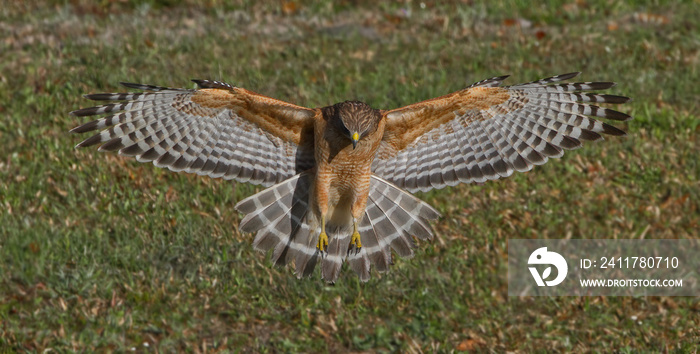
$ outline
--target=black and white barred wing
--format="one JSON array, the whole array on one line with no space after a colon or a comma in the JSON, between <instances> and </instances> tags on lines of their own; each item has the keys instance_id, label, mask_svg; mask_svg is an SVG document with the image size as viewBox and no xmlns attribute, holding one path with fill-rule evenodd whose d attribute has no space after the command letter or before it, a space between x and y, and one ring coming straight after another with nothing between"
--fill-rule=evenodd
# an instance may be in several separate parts
<instances>
[{"instance_id":1,"label":"black and white barred wing","mask_svg":"<svg viewBox=\"0 0 700 354\"><path fill-rule=\"evenodd\" d=\"M103 130L75 146L84 147L100 144L100 151L117 151L122 155L135 157L139 162L151 162L155 165L175 171L183 171L268 186L282 181L313 166L313 119L317 111L270 98L244 89L215 81L195 80L201 89L178 89L146 85L122 83L125 87L142 90L147 92L90 94L86 98L97 101L114 101L103 105L78 110L70 113L75 116L90 116L106 114L106 116L73 128L71 132L80 133L98 130Z\"/></svg>"},{"instance_id":2,"label":"black and white barred wing","mask_svg":"<svg viewBox=\"0 0 700 354\"><path fill-rule=\"evenodd\" d=\"M455 93L385 112L386 130L373 166L375 174L411 192L428 190L462 183L479 182L510 176L515 171L529 171L533 166L546 163L549 158L557 158L563 155L563 151L580 147L582 140L591 141L602 139L601 134L625 135L624 131L588 116L624 121L631 119L629 115L597 106L592 103L623 103L629 101L627 97L585 92L607 89L615 85L609 82L557 83L575 77L580 73L570 73L527 83L506 87L499 87L505 76L482 81Z\"/></svg>"}]
</instances>

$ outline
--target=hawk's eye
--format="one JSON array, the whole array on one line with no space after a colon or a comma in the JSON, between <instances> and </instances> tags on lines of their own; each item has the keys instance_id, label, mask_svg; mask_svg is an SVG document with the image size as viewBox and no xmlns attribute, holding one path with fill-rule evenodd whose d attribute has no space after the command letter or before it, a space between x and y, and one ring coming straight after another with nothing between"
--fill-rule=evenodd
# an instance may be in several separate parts
<instances>
[{"instance_id":1,"label":"hawk's eye","mask_svg":"<svg viewBox=\"0 0 700 354\"><path fill-rule=\"evenodd\" d=\"M351 133L350 133L349 129L345 126L345 123L340 119L338 120L339 124L338 123L337 126L340 132L344 135L349 137Z\"/></svg>"}]
</instances>

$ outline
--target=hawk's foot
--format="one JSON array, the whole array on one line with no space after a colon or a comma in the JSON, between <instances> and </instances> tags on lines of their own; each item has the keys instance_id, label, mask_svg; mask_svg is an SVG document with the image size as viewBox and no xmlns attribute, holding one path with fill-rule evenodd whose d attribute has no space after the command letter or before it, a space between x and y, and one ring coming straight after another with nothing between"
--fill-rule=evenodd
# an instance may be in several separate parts
<instances>
[{"instance_id":1,"label":"hawk's foot","mask_svg":"<svg viewBox=\"0 0 700 354\"><path fill-rule=\"evenodd\" d=\"M317 246L318 250L323 253L326 247L329 244L328 237L325 231L323 231L319 234Z\"/></svg>"},{"instance_id":2,"label":"hawk's foot","mask_svg":"<svg viewBox=\"0 0 700 354\"><path fill-rule=\"evenodd\" d=\"M316 249L317 247L319 251L324 252L324 251L328 245L328 236L325 231L321 231L321 232L318 236L318 242L316 245Z\"/></svg>"},{"instance_id":3,"label":"hawk's foot","mask_svg":"<svg viewBox=\"0 0 700 354\"><path fill-rule=\"evenodd\" d=\"M356 219L353 219L353 232L351 240L350 245L355 247L358 252L362 247L360 233L358 232L357 221Z\"/></svg>"},{"instance_id":4,"label":"hawk's foot","mask_svg":"<svg viewBox=\"0 0 700 354\"><path fill-rule=\"evenodd\" d=\"M355 230L352 235L350 245L356 247L358 250L362 247L360 235L358 231L356 230Z\"/></svg>"},{"instance_id":5,"label":"hawk's foot","mask_svg":"<svg viewBox=\"0 0 700 354\"><path fill-rule=\"evenodd\" d=\"M317 248L321 253L322 256L327 245L329 244L328 237L325 230L325 215L321 215L321 232L319 235L317 244Z\"/></svg>"}]
</instances>

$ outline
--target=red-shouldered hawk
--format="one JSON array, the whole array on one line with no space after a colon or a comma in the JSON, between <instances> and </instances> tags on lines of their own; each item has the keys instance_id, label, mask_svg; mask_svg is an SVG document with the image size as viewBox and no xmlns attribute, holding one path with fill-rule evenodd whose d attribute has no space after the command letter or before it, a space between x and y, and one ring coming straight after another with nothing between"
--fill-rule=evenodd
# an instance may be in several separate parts
<instances>
[{"instance_id":1,"label":"red-shouldered hawk","mask_svg":"<svg viewBox=\"0 0 700 354\"><path fill-rule=\"evenodd\" d=\"M597 106L590 103L625 103L628 97L583 92L611 88L614 82L556 83L575 77L579 73L571 73L513 86L499 87L506 76L481 81L455 93L392 110L377 110L361 102L347 101L323 108L309 109L274 99L217 81L195 80L200 89L179 89L124 83L126 87L146 91L135 93L109 93L85 95L90 100L117 102L71 112L75 116L109 115L70 130L79 133L108 128L76 145L82 147L101 144L99 150L115 151L159 167L262 185L268 188L238 203L235 208L245 215L239 227L242 232L255 232L254 247L261 251L272 251L272 261L277 265L294 264L297 276L309 276L320 261L322 279L335 283L345 260L364 282L370 278L370 264L380 271L387 271L392 261L391 249L401 256L411 256L415 247L414 238L431 240L433 233L428 221L439 218L437 210L408 193L506 177L517 171L526 171L581 145L581 140L601 140L601 134L624 135L622 130L587 116L592 116L621 121L631 119L629 115Z\"/></svg>"}]
</instances>

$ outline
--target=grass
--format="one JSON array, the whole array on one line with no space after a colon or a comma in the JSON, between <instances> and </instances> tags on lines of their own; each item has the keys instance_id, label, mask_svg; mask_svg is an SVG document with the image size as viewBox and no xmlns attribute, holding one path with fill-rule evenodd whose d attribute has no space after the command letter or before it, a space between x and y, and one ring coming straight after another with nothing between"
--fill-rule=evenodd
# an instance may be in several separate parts
<instances>
[{"instance_id":1,"label":"grass","mask_svg":"<svg viewBox=\"0 0 700 354\"><path fill-rule=\"evenodd\" d=\"M141 2L14 2L0 9L0 116L0 321L0 347L5 351L42 351L48 348L72 351L263 351L517 351L660 351L693 352L700 343L700 305L697 298L618 297L507 298L507 239L512 238L696 238L700 215L698 113L700 8L691 2L548 1L535 6L523 1L482 4L468 2L371 4L363 2L235 2L153 1ZM414 259L398 259L389 274L376 274L364 285L346 268L335 286L326 285L317 276L297 281L290 269L272 267L267 258L251 249L252 236L240 234L234 204L260 188L161 170L110 154L72 148L80 139L66 132L81 122L66 112L91 104L81 94L117 90L119 80L190 88L189 78L218 79L303 106L322 106L349 99L362 99L374 107L393 108L455 91L483 78L512 73L511 84L580 69L582 80L613 80L620 84L609 92L634 97L634 101L619 108L636 118L623 126L630 136L592 144L527 173L480 185L465 185L419 195L445 215L436 225L437 240L421 244Z\"/></svg>"}]
</instances>

